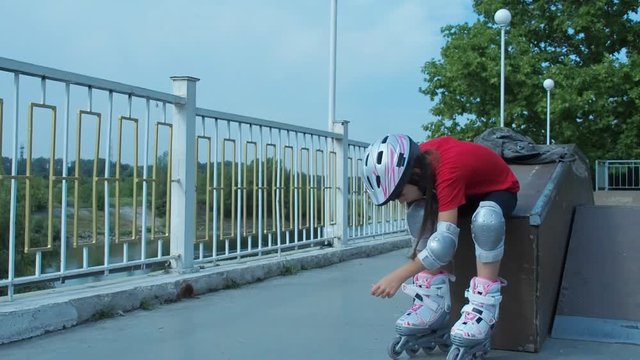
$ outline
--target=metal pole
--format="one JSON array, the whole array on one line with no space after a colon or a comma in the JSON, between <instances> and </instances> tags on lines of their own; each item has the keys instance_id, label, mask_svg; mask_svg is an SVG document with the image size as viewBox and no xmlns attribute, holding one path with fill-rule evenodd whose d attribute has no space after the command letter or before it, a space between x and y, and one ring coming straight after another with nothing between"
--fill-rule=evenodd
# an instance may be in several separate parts
<instances>
[{"instance_id":1,"label":"metal pole","mask_svg":"<svg viewBox=\"0 0 640 360\"><path fill-rule=\"evenodd\" d=\"M331 0L331 8L330 31L330 56L329 79L329 83L328 124L328 129L332 132L335 119L335 96L336 68L336 58L337 26L337 0Z\"/></svg>"},{"instance_id":2,"label":"metal pole","mask_svg":"<svg viewBox=\"0 0 640 360\"><path fill-rule=\"evenodd\" d=\"M547 90L547 128L546 133L547 131L546 138L546 144L549 145L550 143L550 101L551 91L549 90Z\"/></svg>"},{"instance_id":3,"label":"metal pole","mask_svg":"<svg viewBox=\"0 0 640 360\"><path fill-rule=\"evenodd\" d=\"M507 27L511 20L511 13L506 9L501 9L496 12L494 16L494 20L501 28L501 61L500 68L501 66L500 83L500 126L504 128L504 103L505 63L505 32Z\"/></svg>"},{"instance_id":4,"label":"metal pole","mask_svg":"<svg viewBox=\"0 0 640 360\"><path fill-rule=\"evenodd\" d=\"M504 101L504 97L505 69L505 26L501 26L501 72L500 95L500 126L504 128L504 108L505 106Z\"/></svg>"},{"instance_id":5,"label":"metal pole","mask_svg":"<svg viewBox=\"0 0 640 360\"><path fill-rule=\"evenodd\" d=\"M23 158L18 159L18 146L19 108L20 90L19 92L20 76L18 73L14 73L14 96L15 100L14 105L13 137L12 152L11 175L14 177L11 179L10 206L9 237L9 256L8 278L9 282L7 296L8 294L9 301L13 301L14 291L15 268L16 260L16 230L17 224L16 220L18 208L17 205L17 198L18 186L16 177L20 171L19 162L21 165Z\"/></svg>"},{"instance_id":6,"label":"metal pole","mask_svg":"<svg viewBox=\"0 0 640 360\"><path fill-rule=\"evenodd\" d=\"M547 119L546 140L546 144L549 145L550 143L550 101L551 91L554 87L554 81L551 79L547 79L543 81L543 86L547 92Z\"/></svg>"}]
</instances>

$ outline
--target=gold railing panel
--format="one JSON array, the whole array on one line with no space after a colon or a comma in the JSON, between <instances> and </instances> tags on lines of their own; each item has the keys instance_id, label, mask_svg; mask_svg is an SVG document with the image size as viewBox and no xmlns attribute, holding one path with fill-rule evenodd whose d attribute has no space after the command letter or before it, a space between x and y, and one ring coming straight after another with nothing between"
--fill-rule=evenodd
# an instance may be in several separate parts
<instances>
[{"instance_id":1,"label":"gold railing panel","mask_svg":"<svg viewBox=\"0 0 640 360\"><path fill-rule=\"evenodd\" d=\"M1 181L4 174L4 160L2 155L3 143L3 112L4 114L3 100L4 99L0 98L0 179Z\"/></svg>"},{"instance_id":2,"label":"gold railing panel","mask_svg":"<svg viewBox=\"0 0 640 360\"><path fill-rule=\"evenodd\" d=\"M73 246L76 247L79 245L92 245L97 243L97 225L98 221L97 202L98 163L100 141L101 115L100 113L81 110L78 113L76 125L76 151L75 176L72 180L74 181L74 212L73 235ZM92 185L92 237L91 241L79 241L78 227L79 221L79 205L80 201L79 194L81 171L80 167L81 163L82 126L83 120L83 116L90 116L95 117L97 124L94 145L94 153L92 177L91 181Z\"/></svg>"},{"instance_id":3,"label":"gold railing panel","mask_svg":"<svg viewBox=\"0 0 640 360\"><path fill-rule=\"evenodd\" d=\"M275 202L275 198L276 188L275 184L276 180L276 153L277 149L275 144L266 144L264 148L263 165L263 185L261 188L263 196L263 220L264 234L275 231L276 229ZM268 190L271 190L271 201L269 201L268 194ZM271 228L268 227L269 222L269 218L271 218ZM271 205L269 213L269 204Z\"/></svg>"},{"instance_id":4,"label":"gold railing panel","mask_svg":"<svg viewBox=\"0 0 640 360\"><path fill-rule=\"evenodd\" d=\"M199 154L201 141L202 142L206 143L207 160L205 169L206 173L205 184L205 234L203 238L198 236L197 229L198 213L197 208L198 208L196 200L196 207L194 211L194 216L196 224L196 243L206 242L210 240L210 229L209 225L211 221L210 216L210 201L212 188L211 185L211 150L212 144L211 137L203 136L197 136L196 141L196 198L200 189L197 188L200 161Z\"/></svg>"},{"instance_id":5,"label":"gold railing panel","mask_svg":"<svg viewBox=\"0 0 640 360\"><path fill-rule=\"evenodd\" d=\"M364 225L364 210L362 207L362 203L360 200L364 194L364 188L363 179L359 175L358 169L362 169L363 165L363 159L360 158L356 160L353 176L355 180L354 189L354 196L356 196L356 226L360 226Z\"/></svg>"},{"instance_id":6,"label":"gold railing panel","mask_svg":"<svg viewBox=\"0 0 640 360\"><path fill-rule=\"evenodd\" d=\"M388 223L392 223L395 218L396 210L395 212L397 205L396 207L397 202L393 201L388 208L388 215L386 221Z\"/></svg>"},{"instance_id":7,"label":"gold railing panel","mask_svg":"<svg viewBox=\"0 0 640 360\"><path fill-rule=\"evenodd\" d=\"M329 162L328 160L329 167L330 185L328 186L329 194L328 204L329 208L329 225L335 225L337 222L337 183L337 153L333 151L329 151Z\"/></svg>"},{"instance_id":8,"label":"gold railing panel","mask_svg":"<svg viewBox=\"0 0 640 360\"><path fill-rule=\"evenodd\" d=\"M227 138L224 138L222 144L222 157L221 168L220 191L220 240L234 238L236 234L235 227L236 229L236 196L234 196L235 190L237 189L236 182L236 168L237 164L236 151L236 140ZM225 193L229 191L231 204L230 223L231 228L227 235L225 231L225 223L224 219L225 209ZM228 144L230 144L232 149L231 174L231 184L226 184L225 176L226 172L226 156L227 152L226 149Z\"/></svg>"},{"instance_id":9,"label":"gold railing panel","mask_svg":"<svg viewBox=\"0 0 640 360\"><path fill-rule=\"evenodd\" d=\"M154 159L154 163L152 173L152 197L151 201L152 205L151 214L151 231L149 240L169 239L171 219L170 217L171 211L171 189L172 163L173 129L172 124L164 123L156 123L155 130ZM165 230L161 235L156 235L155 229L157 192L157 185L160 179L158 179L158 163L157 165L158 157L159 133L160 127L167 127L169 131L169 140L166 177L165 181L166 187Z\"/></svg>"},{"instance_id":10,"label":"gold railing panel","mask_svg":"<svg viewBox=\"0 0 640 360\"><path fill-rule=\"evenodd\" d=\"M325 170L325 158L323 150L318 149L315 153L315 160L314 164L315 168L314 189L315 198L319 203L320 207L319 211L315 211L314 216L314 223L316 226L323 227L325 224L325 197L326 189L323 183L326 175Z\"/></svg>"},{"instance_id":11,"label":"gold railing panel","mask_svg":"<svg viewBox=\"0 0 640 360\"><path fill-rule=\"evenodd\" d=\"M121 115L119 118L118 143L118 151L116 169L116 187L115 232L115 243L138 241L137 220L137 189L139 180L138 177L138 119ZM121 215L120 214L120 191L122 179L121 176L122 149L123 126L124 122L130 122L134 124L134 155L132 190L132 218L131 237L125 238L121 238L120 219Z\"/></svg>"},{"instance_id":12,"label":"gold railing panel","mask_svg":"<svg viewBox=\"0 0 640 360\"><path fill-rule=\"evenodd\" d=\"M25 201L25 253L31 253L41 251L49 251L53 249L53 187L55 164L55 145L56 123L56 106L34 103L30 103L28 114L28 138L27 151L26 174L24 178L26 182ZM31 240L30 226L31 220L31 183L33 176L31 172L33 152L33 130L34 108L46 109L51 111L51 120L52 126L50 138L50 148L48 190L47 235L47 242L46 246L32 247Z\"/></svg>"},{"instance_id":13,"label":"gold railing panel","mask_svg":"<svg viewBox=\"0 0 640 360\"><path fill-rule=\"evenodd\" d=\"M310 228L310 187L311 189L310 180L310 167L311 165L310 152L309 148L304 147L299 149L299 167L299 182L305 182L298 187L299 199L300 204L298 214L299 229L306 229Z\"/></svg>"},{"instance_id":14,"label":"gold railing panel","mask_svg":"<svg viewBox=\"0 0 640 360\"><path fill-rule=\"evenodd\" d=\"M293 230L294 220L293 206L294 198L293 199L294 191L294 182L293 159L294 150L292 146L286 145L282 149L282 159L281 174L282 186L280 187L283 191L283 201L281 205L281 212L282 230L285 231ZM286 187L284 186L286 173L287 164L290 164L291 169L289 172L288 194L289 206L289 212L288 217L289 221L288 226L286 222L287 217L284 210L286 205L284 200L285 190ZM291 160L288 163L287 160Z\"/></svg>"},{"instance_id":15,"label":"gold railing panel","mask_svg":"<svg viewBox=\"0 0 640 360\"><path fill-rule=\"evenodd\" d=\"M384 209L386 208L383 206L375 206L376 215L377 221L377 223L382 223L383 221Z\"/></svg>"},{"instance_id":16,"label":"gold railing panel","mask_svg":"<svg viewBox=\"0 0 640 360\"><path fill-rule=\"evenodd\" d=\"M257 234L257 190L258 192L257 183L257 176L258 172L257 157L258 146L256 142L250 141L245 143L244 173L243 190L243 235L246 236ZM247 218L249 183L249 166L250 162L253 163L251 178L252 178L251 188L252 204L251 226L248 225ZM251 153L252 159L249 158L249 149L252 149Z\"/></svg>"},{"instance_id":17,"label":"gold railing panel","mask_svg":"<svg viewBox=\"0 0 640 360\"><path fill-rule=\"evenodd\" d=\"M347 207L346 212L347 210L348 226L353 228L355 221L353 214L354 210L354 202L353 200L355 196L355 187L353 175L354 170L353 167L354 165L353 158L349 156L347 159L347 174L345 174L347 177L347 182L349 189L345 192L347 195Z\"/></svg>"},{"instance_id":18,"label":"gold railing panel","mask_svg":"<svg viewBox=\"0 0 640 360\"><path fill-rule=\"evenodd\" d=\"M363 208L364 206L364 210L363 212L367 215L365 216L363 215L364 219L364 223L365 225L369 225L373 224L373 217L375 209L372 207L374 206L369 196L365 197Z\"/></svg>"}]
</instances>

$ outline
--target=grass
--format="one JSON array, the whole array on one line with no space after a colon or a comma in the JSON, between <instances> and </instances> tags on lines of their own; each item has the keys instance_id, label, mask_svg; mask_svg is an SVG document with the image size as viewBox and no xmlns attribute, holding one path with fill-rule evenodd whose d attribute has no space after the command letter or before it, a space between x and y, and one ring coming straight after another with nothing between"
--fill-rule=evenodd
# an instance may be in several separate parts
<instances>
[{"instance_id":1,"label":"grass","mask_svg":"<svg viewBox=\"0 0 640 360\"><path fill-rule=\"evenodd\" d=\"M300 272L300 268L292 263L288 262L285 262L283 265L283 275L288 276L294 275Z\"/></svg>"},{"instance_id":2,"label":"grass","mask_svg":"<svg viewBox=\"0 0 640 360\"><path fill-rule=\"evenodd\" d=\"M90 317L89 321L96 321L115 317L118 313L112 307L108 306L105 307L101 309L100 309L96 312Z\"/></svg>"},{"instance_id":3,"label":"grass","mask_svg":"<svg viewBox=\"0 0 640 360\"><path fill-rule=\"evenodd\" d=\"M158 305L157 301L153 299L145 298L146 299L142 299L140 303L140 309L147 311L149 311L155 309Z\"/></svg>"}]
</instances>

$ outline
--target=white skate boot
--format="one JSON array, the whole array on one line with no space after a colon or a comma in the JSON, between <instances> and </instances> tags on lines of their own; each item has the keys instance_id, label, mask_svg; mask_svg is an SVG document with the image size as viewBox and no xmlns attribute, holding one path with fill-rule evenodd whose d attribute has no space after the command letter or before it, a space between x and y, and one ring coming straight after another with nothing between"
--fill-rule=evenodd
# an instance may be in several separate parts
<instances>
[{"instance_id":1,"label":"white skate boot","mask_svg":"<svg viewBox=\"0 0 640 360\"><path fill-rule=\"evenodd\" d=\"M462 308L461 312L462 316L454 325L451 330L451 339L453 346L448 353L447 360L484 359L490 348L491 333L495 326L498 319L499 309L499 305L502 299L500 292L502 286L507 284L502 278L494 282L483 278L475 277L471 280L469 289L465 293L465 297L469 298L469 303Z\"/></svg>"},{"instance_id":2,"label":"white skate boot","mask_svg":"<svg viewBox=\"0 0 640 360\"><path fill-rule=\"evenodd\" d=\"M401 289L415 300L409 310L396 321L396 331L398 335L389 347L389 356L395 360L405 350L409 356L415 356L421 349L426 352L432 352L438 345L444 353L450 348L449 335L449 322L451 306L449 283L454 277L443 271L434 275L424 271L414 276L414 281L412 285L403 284Z\"/></svg>"}]
</instances>

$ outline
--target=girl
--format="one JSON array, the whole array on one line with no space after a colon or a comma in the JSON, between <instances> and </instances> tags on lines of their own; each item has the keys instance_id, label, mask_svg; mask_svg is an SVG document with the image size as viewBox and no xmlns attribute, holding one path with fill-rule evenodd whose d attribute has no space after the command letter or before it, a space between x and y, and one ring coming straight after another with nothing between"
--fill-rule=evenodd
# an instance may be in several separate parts
<instances>
[{"instance_id":1,"label":"girl","mask_svg":"<svg viewBox=\"0 0 640 360\"><path fill-rule=\"evenodd\" d=\"M401 288L415 297L414 305L396 322L396 328L401 335L415 334L447 326L450 311L449 276L442 268L452 260L456 250L459 232L457 225L460 209L472 207L471 233L475 246L477 275L471 279L469 289L464 293L470 302L462 308L460 318L450 330L452 344L465 348L487 343L498 318L501 286L505 284L497 277L504 250L505 220L515 208L520 183L501 156L485 146L448 137L435 138L419 145L406 135L387 135L368 147L364 163L364 184L373 202L380 206L394 200L408 204L407 222L415 237L414 251L409 261L384 277L372 286L371 295L389 299ZM414 286L402 284L413 277ZM418 223L411 222L417 212L419 218Z\"/></svg>"}]
</instances>

